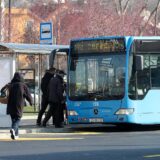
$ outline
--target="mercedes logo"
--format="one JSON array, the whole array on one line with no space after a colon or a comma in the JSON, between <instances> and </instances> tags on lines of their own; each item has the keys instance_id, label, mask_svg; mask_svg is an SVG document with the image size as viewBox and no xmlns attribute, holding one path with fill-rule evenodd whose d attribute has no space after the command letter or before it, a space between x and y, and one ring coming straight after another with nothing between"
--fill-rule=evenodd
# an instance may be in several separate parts
<instances>
[{"instance_id":1,"label":"mercedes logo","mask_svg":"<svg viewBox=\"0 0 160 160\"><path fill-rule=\"evenodd\" d=\"M98 113L98 109L94 109L94 114L97 115Z\"/></svg>"}]
</instances>

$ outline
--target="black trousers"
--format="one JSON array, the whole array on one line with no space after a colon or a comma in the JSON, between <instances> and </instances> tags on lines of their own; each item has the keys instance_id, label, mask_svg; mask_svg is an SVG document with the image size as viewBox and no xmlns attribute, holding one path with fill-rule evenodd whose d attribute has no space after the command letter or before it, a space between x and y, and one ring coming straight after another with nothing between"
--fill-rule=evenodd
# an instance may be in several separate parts
<instances>
[{"instance_id":1,"label":"black trousers","mask_svg":"<svg viewBox=\"0 0 160 160\"><path fill-rule=\"evenodd\" d=\"M45 126L47 122L48 122L51 117L52 117L53 121L53 124L55 124L55 116L53 114L54 111L52 111L52 108L49 104L49 108L47 114L46 113L45 117L43 121L43 125Z\"/></svg>"},{"instance_id":2,"label":"black trousers","mask_svg":"<svg viewBox=\"0 0 160 160\"><path fill-rule=\"evenodd\" d=\"M49 103L48 102L48 98L46 96L42 95L41 108L38 114L37 123L41 124L41 121L42 117L46 110Z\"/></svg>"},{"instance_id":3,"label":"black trousers","mask_svg":"<svg viewBox=\"0 0 160 160\"><path fill-rule=\"evenodd\" d=\"M63 109L63 105L62 107L61 103L50 103L50 106L49 111L48 111L44 120L43 122L45 125L48 120L49 120L50 116L53 116L55 126L60 126L64 120Z\"/></svg>"}]
</instances>

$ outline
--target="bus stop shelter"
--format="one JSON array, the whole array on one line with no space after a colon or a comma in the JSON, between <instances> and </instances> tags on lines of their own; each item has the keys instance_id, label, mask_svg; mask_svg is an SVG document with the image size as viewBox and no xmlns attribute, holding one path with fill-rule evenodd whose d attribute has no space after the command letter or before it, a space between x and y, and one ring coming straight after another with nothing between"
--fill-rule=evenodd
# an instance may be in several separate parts
<instances>
[{"instance_id":1,"label":"bus stop shelter","mask_svg":"<svg viewBox=\"0 0 160 160\"><path fill-rule=\"evenodd\" d=\"M22 73L26 84L29 86L34 102L34 106L32 110L32 112L38 112L40 107L41 95L40 87L41 79L45 72L45 70L52 66L53 66L59 69L63 69L66 70L66 64L62 61L66 61L66 54L61 52L55 56L54 55L50 53L55 53L56 50L60 50L69 49L69 45L51 45L31 44L9 43L0 43L0 75L1 73L0 80L0 88L2 88L6 83L10 82L14 75L15 71ZM6 105L0 103L0 117L6 114L5 109L6 111ZM52 62L49 57L53 58L54 56L55 60L55 63ZM58 56L62 56L59 59ZM26 112L28 112L27 110L26 108Z\"/></svg>"}]
</instances>

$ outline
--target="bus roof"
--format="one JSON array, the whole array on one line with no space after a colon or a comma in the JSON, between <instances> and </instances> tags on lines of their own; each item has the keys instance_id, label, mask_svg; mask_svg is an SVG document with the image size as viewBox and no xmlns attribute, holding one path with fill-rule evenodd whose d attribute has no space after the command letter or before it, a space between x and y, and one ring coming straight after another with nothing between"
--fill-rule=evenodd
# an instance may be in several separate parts
<instances>
[{"instance_id":1,"label":"bus roof","mask_svg":"<svg viewBox=\"0 0 160 160\"><path fill-rule=\"evenodd\" d=\"M133 38L133 39L142 40L154 40L152 39L156 40L160 40L160 36L136 36L134 37Z\"/></svg>"},{"instance_id":2,"label":"bus roof","mask_svg":"<svg viewBox=\"0 0 160 160\"><path fill-rule=\"evenodd\" d=\"M100 37L96 36L98 37L94 37L80 38L70 40L72 41L80 41L87 40L91 40L96 39L94 40L103 39L108 39L121 38L125 38L130 39L128 38L137 39L141 39L143 40L147 39L145 40L154 39L160 40L160 36L98 36Z\"/></svg>"},{"instance_id":3,"label":"bus roof","mask_svg":"<svg viewBox=\"0 0 160 160\"><path fill-rule=\"evenodd\" d=\"M101 39L109 39L120 38L124 38L124 36L96 36L98 37L93 37L79 38L73 39L70 41L80 41L87 40L91 40L96 39L94 40Z\"/></svg>"}]
</instances>

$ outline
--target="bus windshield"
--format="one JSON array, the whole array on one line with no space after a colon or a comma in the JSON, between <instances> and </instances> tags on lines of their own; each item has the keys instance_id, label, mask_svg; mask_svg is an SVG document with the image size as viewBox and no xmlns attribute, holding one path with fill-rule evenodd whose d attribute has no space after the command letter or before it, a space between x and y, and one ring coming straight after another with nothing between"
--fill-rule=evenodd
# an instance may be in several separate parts
<instances>
[{"instance_id":1,"label":"bus windshield","mask_svg":"<svg viewBox=\"0 0 160 160\"><path fill-rule=\"evenodd\" d=\"M74 100L106 100L121 99L124 97L125 69L125 54L123 53L117 54L119 53L109 54L110 53L104 54L106 53L91 54L87 53L89 54L81 54L77 56L72 56L70 57L69 78L69 99Z\"/></svg>"}]
</instances>

